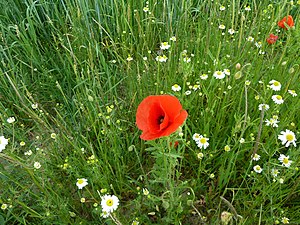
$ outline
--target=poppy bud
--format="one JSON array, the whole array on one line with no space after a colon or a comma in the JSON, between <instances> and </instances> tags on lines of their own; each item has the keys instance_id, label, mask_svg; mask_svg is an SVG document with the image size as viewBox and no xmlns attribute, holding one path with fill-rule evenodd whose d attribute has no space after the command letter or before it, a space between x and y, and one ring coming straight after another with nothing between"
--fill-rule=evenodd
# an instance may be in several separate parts
<instances>
[{"instance_id":1,"label":"poppy bud","mask_svg":"<svg viewBox=\"0 0 300 225\"><path fill-rule=\"evenodd\" d=\"M234 74L235 79L240 79L242 76L242 72L241 71L237 71L239 72L235 73L235 76Z\"/></svg>"},{"instance_id":2,"label":"poppy bud","mask_svg":"<svg viewBox=\"0 0 300 225\"><path fill-rule=\"evenodd\" d=\"M237 70L240 70L241 66L240 62L239 64L238 62L235 67Z\"/></svg>"}]
</instances>

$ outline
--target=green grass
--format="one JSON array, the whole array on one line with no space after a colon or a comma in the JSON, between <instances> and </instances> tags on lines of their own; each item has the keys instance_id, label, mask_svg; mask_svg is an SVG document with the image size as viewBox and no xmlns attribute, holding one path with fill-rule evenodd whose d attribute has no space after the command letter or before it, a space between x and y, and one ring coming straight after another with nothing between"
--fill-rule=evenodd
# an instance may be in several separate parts
<instances>
[{"instance_id":1,"label":"green grass","mask_svg":"<svg viewBox=\"0 0 300 225\"><path fill-rule=\"evenodd\" d=\"M221 224L221 212L228 211L233 215L230 224L280 224L283 217L289 218L290 224L300 224L300 180L299 167L300 161L299 146L285 147L278 138L279 133L289 128L299 140L299 108L300 38L299 21L300 3L287 1L243 1L195 0L173 1L145 1L105 0L101 1L81 0L22 0L0 2L0 135L8 139L8 144L0 155L0 224L130 224L135 220L142 224ZM189 115L181 130L183 136L176 132L170 136L152 141L144 141L139 138L141 133L135 124L137 107L146 96L160 94L175 95ZM119 198L120 204L112 217L102 218L101 197L105 194L113 194ZM295 29L284 30L278 27L277 22L290 13L295 21ZM196 132L209 138L209 147L205 149L198 148L192 137ZM213 72L229 68L231 74L220 80L213 78ZM289 168L283 167L278 159L281 154L288 155L293 162ZM266 126L265 121L274 115L279 117L278 127ZM271 80L278 80L283 87L277 93L268 86ZM81 189L76 186L77 178L88 178L88 185ZM272 32L280 37L272 46L265 40ZM282 95L285 103L276 105L271 98L276 94ZM158 62L154 59L160 54L168 57L167 62ZM161 42L167 42L172 46L167 50L160 50ZM262 112L258 108L260 104L268 104L271 108ZM254 151L261 156L259 161L250 160ZM262 173L256 173L252 168L259 164L263 169ZM172 89L173 84L181 85L181 90L175 93ZM271 173L272 168L280 171L276 178ZM176 150L168 143L180 142ZM7 119L12 116L17 120L8 124ZM295 90L298 96L294 97L287 90ZM35 161L42 165L38 170L34 166ZM228 32L230 27L236 31L232 36ZM202 74L208 74L207 80L200 79ZM249 36L254 37L254 42L246 41ZM226 145L230 146L230 152L223 150ZM176 36L176 43L170 40L171 36ZM256 47L255 42L261 42L261 48ZM225 25L225 30L218 29L221 24ZM203 159L198 159L199 153L203 153ZM149 194L145 195L143 188L148 190ZM127 61L129 54L134 60ZM220 11L222 4L227 9ZM244 10L248 5L252 11ZM235 67L239 62L241 69ZM143 11L147 5L149 11ZM188 56L190 63L185 62Z\"/></svg>"}]
</instances>

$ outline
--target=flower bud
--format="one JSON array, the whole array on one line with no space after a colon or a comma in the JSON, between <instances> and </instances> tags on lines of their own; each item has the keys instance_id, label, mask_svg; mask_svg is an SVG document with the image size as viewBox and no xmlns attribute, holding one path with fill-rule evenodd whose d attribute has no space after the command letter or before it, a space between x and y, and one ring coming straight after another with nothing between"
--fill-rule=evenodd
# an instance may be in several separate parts
<instances>
[{"instance_id":1,"label":"flower bud","mask_svg":"<svg viewBox=\"0 0 300 225\"><path fill-rule=\"evenodd\" d=\"M239 72L235 73L235 76L234 74L235 79L240 79L242 76L242 72L241 71L237 71Z\"/></svg>"},{"instance_id":2,"label":"flower bud","mask_svg":"<svg viewBox=\"0 0 300 225\"><path fill-rule=\"evenodd\" d=\"M238 62L235 67L237 70L240 70L241 66L240 62L239 64Z\"/></svg>"}]
</instances>

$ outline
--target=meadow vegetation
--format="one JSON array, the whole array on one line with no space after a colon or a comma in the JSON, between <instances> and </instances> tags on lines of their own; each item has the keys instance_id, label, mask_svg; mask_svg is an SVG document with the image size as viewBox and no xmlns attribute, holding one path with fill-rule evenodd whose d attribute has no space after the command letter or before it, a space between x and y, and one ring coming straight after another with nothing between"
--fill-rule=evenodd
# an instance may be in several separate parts
<instances>
[{"instance_id":1,"label":"meadow vegetation","mask_svg":"<svg viewBox=\"0 0 300 225\"><path fill-rule=\"evenodd\" d=\"M207 224L300 224L300 151L299 146L300 132L299 69L300 59L300 32L299 23L300 1L274 0L265 1L253 0L175 0L100 0L16 0L0 1L0 224L182 224L186 225ZM176 97L188 115L185 120L173 134L149 140L142 139L136 122L138 106L146 97L155 95L167 95Z\"/></svg>"}]
</instances>

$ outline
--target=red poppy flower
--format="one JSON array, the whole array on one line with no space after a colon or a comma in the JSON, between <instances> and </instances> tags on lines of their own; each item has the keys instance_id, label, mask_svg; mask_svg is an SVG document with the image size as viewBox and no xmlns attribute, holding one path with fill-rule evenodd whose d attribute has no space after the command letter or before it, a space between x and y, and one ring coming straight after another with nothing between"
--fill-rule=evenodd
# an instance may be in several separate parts
<instances>
[{"instance_id":1,"label":"red poppy flower","mask_svg":"<svg viewBox=\"0 0 300 225\"><path fill-rule=\"evenodd\" d=\"M267 44L274 44L277 40L278 38L279 37L273 34L270 34L268 38L265 40L269 43Z\"/></svg>"},{"instance_id":2,"label":"red poppy flower","mask_svg":"<svg viewBox=\"0 0 300 225\"><path fill-rule=\"evenodd\" d=\"M140 104L137 109L136 118L136 123L139 129L143 131L143 132L140 138L144 140L153 140L164 136L168 136L177 130L179 126L183 124L188 115L186 110L182 109L182 106L177 98L173 96L167 95L159 95L157 96L149 96L144 99Z\"/></svg>"},{"instance_id":3,"label":"red poppy flower","mask_svg":"<svg viewBox=\"0 0 300 225\"><path fill-rule=\"evenodd\" d=\"M278 22L278 26L282 28L287 29L286 25L290 27L293 27L294 25L293 17L291 15L287 15L289 16L283 18L283 19Z\"/></svg>"}]
</instances>

